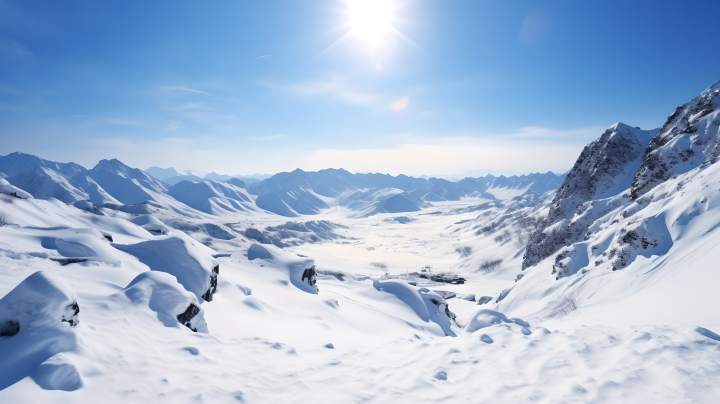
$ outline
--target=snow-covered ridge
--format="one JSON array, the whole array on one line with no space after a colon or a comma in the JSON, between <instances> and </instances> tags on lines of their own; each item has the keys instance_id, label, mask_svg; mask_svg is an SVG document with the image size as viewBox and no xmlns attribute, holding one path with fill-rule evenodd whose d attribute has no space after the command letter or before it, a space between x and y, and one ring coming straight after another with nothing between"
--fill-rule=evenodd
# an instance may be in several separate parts
<instances>
[{"instance_id":1,"label":"snow-covered ridge","mask_svg":"<svg viewBox=\"0 0 720 404\"><path fill-rule=\"evenodd\" d=\"M583 149L574 166L567 175L552 202L543 226L533 234L528 244L523 262L523 269L533 265L557 251L558 247L578 241L582 238L587 226L585 222L572 219L581 204L591 200L600 199L615 195L626 190L630 186L639 166L643 152L652 138L658 133L658 129L646 131L620 123L616 123L605 131L601 136Z\"/></svg>"},{"instance_id":2,"label":"snow-covered ridge","mask_svg":"<svg viewBox=\"0 0 720 404\"><path fill-rule=\"evenodd\" d=\"M705 163L714 163L720 155L720 79L692 100L679 107L670 115L657 136L653 138L644 153L642 164L633 180L631 192L632 199L636 200L655 186L675 176L686 172Z\"/></svg>"}]
</instances>

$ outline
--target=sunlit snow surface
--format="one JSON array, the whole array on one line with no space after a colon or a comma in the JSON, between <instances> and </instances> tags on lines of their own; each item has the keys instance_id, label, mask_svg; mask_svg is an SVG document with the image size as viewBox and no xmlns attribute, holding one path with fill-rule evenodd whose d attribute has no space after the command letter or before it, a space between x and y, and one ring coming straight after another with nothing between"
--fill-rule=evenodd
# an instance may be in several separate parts
<instances>
[{"instance_id":1,"label":"sunlit snow surface","mask_svg":"<svg viewBox=\"0 0 720 404\"><path fill-rule=\"evenodd\" d=\"M209 242L186 228L193 239L167 224L179 219L170 213L135 224L128 220L138 216L110 210L105 217L54 200L32 199L0 204L16 225L0 227L0 296L4 296L39 269L63 281L77 296L80 323L74 328L62 323L30 340L12 341L22 335L0 337L0 359L14 348L51 340L56 348L32 357L33 369L10 367L0 360L0 403L242 402L247 403L388 403L457 402L461 403L586 402L610 403L711 402L720 395L720 335L720 296L717 292L720 228L707 225L720 223L720 164L690 171L653 192L649 201L632 212L638 223L663 211L671 246L660 255L639 256L619 272L591 262L595 257L576 260L575 274L558 280L550 273L554 255L531 269L516 283L523 251L512 240L494 241L498 233L476 235L478 229L497 219L500 211L467 209L489 201L469 198L456 202L434 202L432 207L401 215L383 214L357 219L349 209L335 205L311 218L347 226L334 231L342 238L281 249L263 244L268 254L247 254L253 242L242 236L241 230L309 220L249 212L219 218L214 224L231 226L241 235L227 240L214 238ZM218 290L211 302L202 302L165 274L140 283L130 292L127 285L150 268L135 256L112 245L130 245L175 237L192 243L192 253L219 262ZM439 290L494 298L484 305L457 297L445 300L457 319L444 325L433 319L425 297ZM190 301L200 303L207 328L195 333L171 317ZM459 274L468 280L460 285L440 284L405 276L424 267ZM318 271L317 292L298 279L303 269L314 264ZM492 272L477 271L483 261L502 258L503 262ZM68 254L84 257L87 261L62 265L57 261ZM609 226L625 226L634 216L617 212L618 222ZM518 191L496 192L495 197L508 200L520 195ZM168 231L168 235L148 232L147 222ZM462 257L455 248L472 245L472 253ZM189 224L207 223L207 219L183 219ZM512 288L505 299L496 303L502 291ZM0 307L0 313L12 313L13 307ZM50 241L67 240L63 248ZM527 213L543 213L527 206Z\"/></svg>"}]
</instances>

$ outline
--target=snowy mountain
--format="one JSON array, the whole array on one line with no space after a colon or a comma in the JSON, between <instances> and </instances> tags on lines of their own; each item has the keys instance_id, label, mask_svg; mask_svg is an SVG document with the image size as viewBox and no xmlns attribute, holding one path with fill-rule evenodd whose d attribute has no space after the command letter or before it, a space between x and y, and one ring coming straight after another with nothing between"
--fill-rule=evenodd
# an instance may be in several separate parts
<instances>
[{"instance_id":1,"label":"snowy mountain","mask_svg":"<svg viewBox=\"0 0 720 404\"><path fill-rule=\"evenodd\" d=\"M589 224L584 220L573 219L579 208L584 202L610 197L628 189L640 165L643 153L652 138L657 134L658 130L643 131L618 122L605 131L598 140L591 143L583 149L574 166L566 176L551 205L543 227L533 234L527 247L523 264L523 269L531 266L555 252L559 246L567 245L581 240Z\"/></svg>"},{"instance_id":2,"label":"snowy mountain","mask_svg":"<svg viewBox=\"0 0 720 404\"><path fill-rule=\"evenodd\" d=\"M193 182L187 181L182 181L170 188L168 194L177 200L189 206L202 212L214 215L220 215L232 213L252 211L258 211L252 196L249 195L246 190L231 184L214 181Z\"/></svg>"},{"instance_id":3,"label":"snowy mountain","mask_svg":"<svg viewBox=\"0 0 720 404\"><path fill-rule=\"evenodd\" d=\"M182 175L188 175L184 171L180 171L172 167L167 168L163 168L155 166L145 169L145 172L159 180L164 180L167 178L174 177Z\"/></svg>"},{"instance_id":4,"label":"snowy mountain","mask_svg":"<svg viewBox=\"0 0 720 404\"><path fill-rule=\"evenodd\" d=\"M720 155L720 79L692 100L679 107L670 115L657 136L652 139L643 156L642 164L633 181L631 193L632 199L636 200L655 186L677 175L685 173L694 168L707 163L714 163Z\"/></svg>"},{"instance_id":5,"label":"snowy mountain","mask_svg":"<svg viewBox=\"0 0 720 404\"><path fill-rule=\"evenodd\" d=\"M506 312L541 318L560 318L581 311L596 318L624 317L628 321L656 322L661 311L664 320L680 323L700 317L710 301L716 301L715 294L707 285L714 283L717 276L713 260L719 259L715 234L720 222L716 207L720 206L720 167L717 163L717 145L720 141L717 82L697 97L675 110L661 130L644 131L621 124L614 125L597 140L586 147L569 173L549 206L547 217L531 237L526 249L522 267L524 271L516 285L502 294L497 307ZM669 302L666 296L690 293L694 298ZM665 308L651 312L642 308L649 305Z\"/></svg>"},{"instance_id":6,"label":"snowy mountain","mask_svg":"<svg viewBox=\"0 0 720 404\"><path fill-rule=\"evenodd\" d=\"M194 174L199 181L166 182L115 160L103 160L90 170L18 153L0 157L0 167L9 177L0 180L0 402L169 402L326 403L351 402L670 402L713 403L720 394L720 296L717 292L720 230L719 96L717 83L678 109L660 130L643 130L617 122L586 147L566 176L553 173L467 178L454 182L443 179L351 173L335 169L281 173L251 184L233 177L224 182Z\"/></svg>"}]
</instances>

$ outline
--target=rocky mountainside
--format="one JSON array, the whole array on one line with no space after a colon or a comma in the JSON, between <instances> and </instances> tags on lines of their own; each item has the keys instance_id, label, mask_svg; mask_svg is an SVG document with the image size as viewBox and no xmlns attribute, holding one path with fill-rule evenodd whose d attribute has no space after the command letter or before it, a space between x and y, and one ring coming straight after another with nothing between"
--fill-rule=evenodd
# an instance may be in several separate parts
<instances>
[{"instance_id":1,"label":"rocky mountainside","mask_svg":"<svg viewBox=\"0 0 720 404\"><path fill-rule=\"evenodd\" d=\"M718 230L720 198L720 165L718 161L719 127L718 89L720 82L716 82L697 97L677 109L660 130L644 131L618 123L585 148L550 204L547 216L529 239L523 259L522 270L516 285L502 293L496 302L500 310L542 317L561 317L580 309L594 307L609 307L626 298L635 302L652 301L659 305L658 296L668 297L687 279L714 279L711 262L716 259L717 238L711 236ZM688 303L673 302L673 310L680 310L674 306L692 306ZM694 284L693 289L709 293L702 285ZM618 311L630 309L617 306Z\"/></svg>"},{"instance_id":2,"label":"rocky mountainside","mask_svg":"<svg viewBox=\"0 0 720 404\"><path fill-rule=\"evenodd\" d=\"M587 201L609 197L626 190L630 185L639 166L643 152L653 136L657 134L658 130L645 131L618 122L606 130L599 138L585 147L574 166L565 178L550 206L548 215L540 229L533 233L528 244L523 262L523 269L531 266L555 252L561 246L570 244L582 239L588 224L583 221L572 220L581 204Z\"/></svg>"},{"instance_id":3,"label":"rocky mountainside","mask_svg":"<svg viewBox=\"0 0 720 404\"><path fill-rule=\"evenodd\" d=\"M720 155L720 79L693 99L677 108L668 118L658 135L654 137L645 151L641 165L632 183L631 195L632 199L636 200L657 185L677 175L682 174L704 163L714 163Z\"/></svg>"}]
</instances>

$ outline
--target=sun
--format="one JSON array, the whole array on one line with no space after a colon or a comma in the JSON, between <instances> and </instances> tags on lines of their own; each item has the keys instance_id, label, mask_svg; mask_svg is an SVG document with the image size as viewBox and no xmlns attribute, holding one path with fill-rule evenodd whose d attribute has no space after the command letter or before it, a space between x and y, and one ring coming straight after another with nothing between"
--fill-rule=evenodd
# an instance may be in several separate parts
<instances>
[{"instance_id":1,"label":"sun","mask_svg":"<svg viewBox=\"0 0 720 404\"><path fill-rule=\"evenodd\" d=\"M376 47L382 44L393 29L392 25L394 8L392 0L348 0L351 34L365 42L372 47Z\"/></svg>"}]
</instances>

